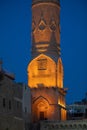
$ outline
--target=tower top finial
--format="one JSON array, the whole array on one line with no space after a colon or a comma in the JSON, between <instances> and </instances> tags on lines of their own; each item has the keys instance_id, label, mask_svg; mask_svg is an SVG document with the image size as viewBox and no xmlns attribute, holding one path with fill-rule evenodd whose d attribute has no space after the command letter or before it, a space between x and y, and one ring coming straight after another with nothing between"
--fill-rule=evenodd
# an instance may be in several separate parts
<instances>
[{"instance_id":1,"label":"tower top finial","mask_svg":"<svg viewBox=\"0 0 87 130\"><path fill-rule=\"evenodd\" d=\"M35 4L39 2L51 2L58 3L59 5L60 1L61 0L32 0L32 4Z\"/></svg>"}]
</instances>

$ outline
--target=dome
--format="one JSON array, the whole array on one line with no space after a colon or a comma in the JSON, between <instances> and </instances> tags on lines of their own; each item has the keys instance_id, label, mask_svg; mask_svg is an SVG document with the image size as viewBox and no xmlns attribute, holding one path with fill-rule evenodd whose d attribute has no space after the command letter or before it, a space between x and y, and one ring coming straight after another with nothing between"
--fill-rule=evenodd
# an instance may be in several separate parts
<instances>
[{"instance_id":1,"label":"dome","mask_svg":"<svg viewBox=\"0 0 87 130\"><path fill-rule=\"evenodd\" d=\"M59 5L60 1L61 0L32 0L32 3L35 4L39 2L49 2L58 3Z\"/></svg>"}]
</instances>

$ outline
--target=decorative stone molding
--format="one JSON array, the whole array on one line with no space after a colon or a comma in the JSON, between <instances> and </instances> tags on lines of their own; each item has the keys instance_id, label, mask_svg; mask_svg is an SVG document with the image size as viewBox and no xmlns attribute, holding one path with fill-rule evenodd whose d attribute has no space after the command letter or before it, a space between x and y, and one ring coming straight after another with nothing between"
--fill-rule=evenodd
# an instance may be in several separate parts
<instances>
[{"instance_id":1,"label":"decorative stone molding","mask_svg":"<svg viewBox=\"0 0 87 130\"><path fill-rule=\"evenodd\" d=\"M52 17L50 22L50 26L49 24L51 30L54 31L56 30L56 23L54 17Z\"/></svg>"},{"instance_id":2,"label":"decorative stone molding","mask_svg":"<svg viewBox=\"0 0 87 130\"><path fill-rule=\"evenodd\" d=\"M35 4L41 2L39 3L46 2L51 2L59 4L60 2L60 0L31 0L33 1L32 4Z\"/></svg>"},{"instance_id":3,"label":"decorative stone molding","mask_svg":"<svg viewBox=\"0 0 87 130\"><path fill-rule=\"evenodd\" d=\"M41 16L39 23L39 30L43 30L42 31L46 28L46 22L43 16L43 12L42 11Z\"/></svg>"}]
</instances>

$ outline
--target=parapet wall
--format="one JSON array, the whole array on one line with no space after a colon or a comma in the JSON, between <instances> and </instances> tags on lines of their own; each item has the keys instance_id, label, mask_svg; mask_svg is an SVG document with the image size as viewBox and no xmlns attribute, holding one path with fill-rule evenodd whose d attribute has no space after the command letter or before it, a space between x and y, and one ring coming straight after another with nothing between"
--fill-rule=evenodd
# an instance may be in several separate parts
<instances>
[{"instance_id":1,"label":"parapet wall","mask_svg":"<svg viewBox=\"0 0 87 130\"><path fill-rule=\"evenodd\" d=\"M87 120L68 120L66 121L61 121L63 122L59 121L44 121L40 123L40 130L87 130Z\"/></svg>"}]
</instances>

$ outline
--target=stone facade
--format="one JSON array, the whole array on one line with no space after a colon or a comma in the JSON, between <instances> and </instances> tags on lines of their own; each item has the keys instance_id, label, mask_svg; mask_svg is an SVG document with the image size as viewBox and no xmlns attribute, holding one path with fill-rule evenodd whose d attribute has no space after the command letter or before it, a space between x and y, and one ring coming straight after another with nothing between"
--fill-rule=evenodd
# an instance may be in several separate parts
<instances>
[{"instance_id":1,"label":"stone facade","mask_svg":"<svg viewBox=\"0 0 87 130\"><path fill-rule=\"evenodd\" d=\"M60 8L59 1L55 0L33 0L32 3L32 58L34 58L39 55L42 54L48 55L49 57L53 58L53 60L57 61L59 56L60 56Z\"/></svg>"},{"instance_id":2,"label":"stone facade","mask_svg":"<svg viewBox=\"0 0 87 130\"><path fill-rule=\"evenodd\" d=\"M31 115L31 95L30 88L25 84L23 84L23 105L22 103L23 107L22 105L23 109L23 116L25 128L25 130L32 130L30 129Z\"/></svg>"},{"instance_id":3,"label":"stone facade","mask_svg":"<svg viewBox=\"0 0 87 130\"><path fill-rule=\"evenodd\" d=\"M31 92L33 96L32 103L32 120L33 118L35 122L36 121L43 120L43 119L40 118L43 118L43 117L39 117L42 115L40 115L41 113L39 112L44 112L44 121L45 120L53 120L54 118L55 122L57 120L65 120L65 118L61 115L61 111L66 109L63 107L65 106L60 107L62 106L58 105L58 101L59 93L58 88L53 88L55 87L51 88L41 87L37 89L35 88L31 89ZM64 115L64 112L63 113Z\"/></svg>"},{"instance_id":4,"label":"stone facade","mask_svg":"<svg viewBox=\"0 0 87 130\"><path fill-rule=\"evenodd\" d=\"M14 82L14 76L11 74L9 74L2 70L0 70L0 130L23 130L24 128L24 123L22 115L22 98L23 94L22 85Z\"/></svg>"}]
</instances>

